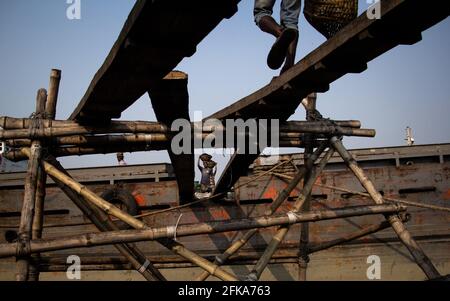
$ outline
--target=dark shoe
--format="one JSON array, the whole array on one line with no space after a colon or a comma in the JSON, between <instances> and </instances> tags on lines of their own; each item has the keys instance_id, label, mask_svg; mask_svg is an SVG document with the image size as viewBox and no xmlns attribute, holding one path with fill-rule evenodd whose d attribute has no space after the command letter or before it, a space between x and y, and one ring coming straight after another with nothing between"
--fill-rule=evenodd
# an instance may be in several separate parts
<instances>
[{"instance_id":1,"label":"dark shoe","mask_svg":"<svg viewBox=\"0 0 450 301\"><path fill-rule=\"evenodd\" d=\"M286 57L287 51L290 45L297 37L297 30L289 28L286 28L282 33L273 45L270 51L267 60L268 67L274 70L279 69L283 63Z\"/></svg>"},{"instance_id":2,"label":"dark shoe","mask_svg":"<svg viewBox=\"0 0 450 301\"><path fill-rule=\"evenodd\" d=\"M292 67L293 67L295 63L296 53L298 42L298 34L297 37L293 40L289 46L287 51L286 58L284 65L280 73L280 75L287 71L288 70Z\"/></svg>"}]
</instances>

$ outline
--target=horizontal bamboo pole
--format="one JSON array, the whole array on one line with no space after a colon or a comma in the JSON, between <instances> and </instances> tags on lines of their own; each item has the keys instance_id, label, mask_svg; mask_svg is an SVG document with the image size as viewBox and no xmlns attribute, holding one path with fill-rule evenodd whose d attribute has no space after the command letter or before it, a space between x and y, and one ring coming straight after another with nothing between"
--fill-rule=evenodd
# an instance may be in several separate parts
<instances>
[{"instance_id":1,"label":"horizontal bamboo pole","mask_svg":"<svg viewBox=\"0 0 450 301\"><path fill-rule=\"evenodd\" d=\"M136 122L133 124L126 125L118 124L111 124L110 126L106 127L81 126L79 125L63 127L45 127L36 131L31 129L4 130L0 130L0 140L17 139L46 139L58 137L77 135L92 135L99 134L122 133L167 133L168 131L165 125L155 122L149 122L146 124L141 124Z\"/></svg>"},{"instance_id":2,"label":"horizontal bamboo pole","mask_svg":"<svg viewBox=\"0 0 450 301\"><path fill-rule=\"evenodd\" d=\"M28 118L18 118L8 117L2 116L4 117L0 117L0 127L6 130L28 129L32 123L32 119ZM307 125L326 126L332 124L342 127L357 128L361 128L361 122L356 120L344 120L342 121L317 121L313 122L303 121L295 121L291 124L301 127ZM74 121L66 120L47 120L42 124L46 127L52 127L57 128L83 126ZM110 126L115 127L128 127L133 128L137 125L141 127L151 126L155 122L139 121L111 121ZM212 132L216 128L211 126L203 126L203 132ZM200 127L200 123L193 123L193 127L197 129Z\"/></svg>"},{"instance_id":3,"label":"horizontal bamboo pole","mask_svg":"<svg viewBox=\"0 0 450 301\"><path fill-rule=\"evenodd\" d=\"M127 152L137 152L153 150L163 150L167 149L166 144L154 144L153 146L143 145L125 145L127 144L113 147L68 147L58 148L52 149L51 153L56 157L80 156L85 155L104 154L108 154L120 152L126 153ZM6 153L2 156L7 159L15 162L25 160L27 159L27 155L23 154L21 150L11 150Z\"/></svg>"},{"instance_id":4,"label":"horizontal bamboo pole","mask_svg":"<svg viewBox=\"0 0 450 301\"><path fill-rule=\"evenodd\" d=\"M53 147L83 146L92 147L91 148L99 146L107 147L116 147L127 143L134 144L150 145L157 143L169 143L172 139L165 134L115 134L113 135L97 135L93 136L89 135L78 135L63 137L58 137L50 139L46 142ZM280 133L280 143L287 142L299 142L303 141L303 135L298 133ZM31 144L31 139L10 139L5 141L8 147L13 148L29 147ZM203 140L207 135L208 134L204 134Z\"/></svg>"},{"instance_id":5,"label":"horizontal bamboo pole","mask_svg":"<svg viewBox=\"0 0 450 301\"><path fill-rule=\"evenodd\" d=\"M164 142L153 142L152 144L142 143L135 143L126 142L110 145L94 146L78 147L74 146L64 147L53 147L51 153L56 157L63 157L76 156L100 154L109 154L121 152L125 153L130 152L128 153L147 151L155 151L166 150L169 146L169 144ZM27 156L20 151L22 150L13 149L2 155L8 160L16 162L26 160ZM290 140L281 140L279 147L295 147L300 148L304 147L303 141L294 139Z\"/></svg>"},{"instance_id":6,"label":"horizontal bamboo pole","mask_svg":"<svg viewBox=\"0 0 450 301\"><path fill-rule=\"evenodd\" d=\"M314 222L359 216L386 214L395 214L406 211L405 205L387 205L360 206L329 210L319 210L302 213L295 213L281 214L270 217L264 216L253 218L240 219L224 221L217 221L204 223L179 225L176 230L176 237L182 237L236 231L257 228L263 228L309 222ZM138 242L143 241L150 241L170 238L174 236L175 230L175 226L168 226L156 228L146 228L139 230L127 230L96 233L91 233L55 239L43 239L31 241L28 250L28 254L32 254L38 252L46 252L76 248L82 248L113 244ZM0 244L0 258L10 257L16 254L17 243ZM174 247L179 248L179 245L175 243ZM183 254L188 254L183 250Z\"/></svg>"},{"instance_id":7,"label":"horizontal bamboo pole","mask_svg":"<svg viewBox=\"0 0 450 301\"><path fill-rule=\"evenodd\" d=\"M46 120L42 129L36 131L29 128L6 130L0 130L0 140L17 139L48 139L57 137L61 137L77 135L93 135L119 133L125 134L134 133L159 134L165 134L176 133L169 130L166 125L156 122L131 122L127 123L121 122L112 122L108 127L99 127L75 125L60 127L51 127L53 121ZM375 130L344 127L317 122L302 123L295 121L288 121L280 125L279 132L306 133L332 135L357 136L364 137L374 137L376 133ZM226 128L222 126L216 133L217 135L220 132L225 133ZM206 134L209 132L203 129L199 132ZM191 125L192 131L195 126Z\"/></svg>"}]
</instances>

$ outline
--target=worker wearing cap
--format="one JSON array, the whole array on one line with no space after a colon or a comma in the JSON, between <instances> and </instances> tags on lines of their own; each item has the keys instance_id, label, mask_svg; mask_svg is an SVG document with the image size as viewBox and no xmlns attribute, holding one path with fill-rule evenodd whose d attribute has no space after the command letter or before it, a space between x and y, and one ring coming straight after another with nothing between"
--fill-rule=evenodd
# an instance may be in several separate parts
<instances>
[{"instance_id":1,"label":"worker wearing cap","mask_svg":"<svg viewBox=\"0 0 450 301\"><path fill-rule=\"evenodd\" d=\"M202 193L211 192L215 189L215 177L217 170L217 163L212 160L211 161L212 156L205 154L203 154L203 155L199 157L198 164L198 168L200 169L201 173L201 179L200 183L201 187L201 191ZM203 166L202 166L200 161L203 161Z\"/></svg>"},{"instance_id":2,"label":"worker wearing cap","mask_svg":"<svg viewBox=\"0 0 450 301\"><path fill-rule=\"evenodd\" d=\"M296 50L298 41L298 25L301 6L301 0L281 0L280 19L280 25L272 18L273 10L276 0L255 0L254 13L255 21L258 27L263 31L273 35L276 39L267 57L267 63L270 68L275 70L280 68L284 62L285 63L281 71L283 73L293 66L295 63Z\"/></svg>"}]
</instances>

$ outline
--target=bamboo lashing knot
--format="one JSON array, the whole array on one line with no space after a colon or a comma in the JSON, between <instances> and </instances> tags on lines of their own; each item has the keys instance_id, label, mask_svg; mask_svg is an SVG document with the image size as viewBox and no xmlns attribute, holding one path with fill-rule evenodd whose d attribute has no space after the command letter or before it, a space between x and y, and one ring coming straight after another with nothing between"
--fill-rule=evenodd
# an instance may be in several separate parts
<instances>
[{"instance_id":1,"label":"bamboo lashing knot","mask_svg":"<svg viewBox=\"0 0 450 301\"><path fill-rule=\"evenodd\" d=\"M169 237L173 235L174 242L175 241L177 241L177 230L181 219L183 215L181 212L178 218L175 226L168 226L167 229L167 236L169 236Z\"/></svg>"},{"instance_id":2,"label":"bamboo lashing knot","mask_svg":"<svg viewBox=\"0 0 450 301\"><path fill-rule=\"evenodd\" d=\"M143 265L139 268L138 272L142 274L145 272L150 264L150 262L147 258Z\"/></svg>"},{"instance_id":3,"label":"bamboo lashing knot","mask_svg":"<svg viewBox=\"0 0 450 301\"><path fill-rule=\"evenodd\" d=\"M296 213L292 211L289 211L287 214L287 216L289 220L289 224L296 224L297 220L297 216L298 217Z\"/></svg>"},{"instance_id":4,"label":"bamboo lashing knot","mask_svg":"<svg viewBox=\"0 0 450 301\"><path fill-rule=\"evenodd\" d=\"M223 265L225 263L221 256L217 256L216 255L215 260L219 265Z\"/></svg>"},{"instance_id":5,"label":"bamboo lashing knot","mask_svg":"<svg viewBox=\"0 0 450 301\"><path fill-rule=\"evenodd\" d=\"M22 233L20 234L16 244L16 258L22 258L30 255L31 253L30 236L26 233Z\"/></svg>"}]
</instances>

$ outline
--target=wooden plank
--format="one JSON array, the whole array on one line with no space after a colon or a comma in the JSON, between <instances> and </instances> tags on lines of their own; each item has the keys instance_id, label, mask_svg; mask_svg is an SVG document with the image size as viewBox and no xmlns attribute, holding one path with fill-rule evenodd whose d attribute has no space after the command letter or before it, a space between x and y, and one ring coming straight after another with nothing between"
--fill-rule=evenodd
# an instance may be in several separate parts
<instances>
[{"instance_id":1,"label":"wooden plank","mask_svg":"<svg viewBox=\"0 0 450 301\"><path fill-rule=\"evenodd\" d=\"M188 76L187 74L178 71L172 72L162 80L156 84L148 91L157 120L169 126L177 119L190 120L189 111ZM169 156L171 160L178 185L179 199L182 204L191 202L193 200L195 175L194 168L194 151L192 145L190 154L175 155L169 146L168 150Z\"/></svg>"},{"instance_id":2,"label":"wooden plank","mask_svg":"<svg viewBox=\"0 0 450 301\"><path fill-rule=\"evenodd\" d=\"M122 112L132 104L148 90L155 82L160 80L179 64L184 57L189 57L195 53L197 45L225 18L231 17L237 10L237 4L240 0L218 0L211 5L205 1L163 0L148 1L144 0L138 0L132 10L118 38L105 61L94 77L88 89L75 111L71 114L70 119L90 123L97 123L107 122L113 118L119 118Z\"/></svg>"},{"instance_id":3,"label":"wooden plank","mask_svg":"<svg viewBox=\"0 0 450 301\"><path fill-rule=\"evenodd\" d=\"M432 1L424 5L423 1L415 0L381 0L381 19L369 19L366 14L362 15L334 36L304 58L293 67L282 75L274 79L265 87L223 109L207 118L225 119L274 118L285 120L294 112L301 100L311 93L321 91L326 91L331 83L348 73L359 73L365 70L368 62L397 46L401 44L412 44L420 40L421 32L447 18L450 12L449 3L444 1ZM241 164L251 164L257 156L236 155L228 165L217 185L215 192L219 193L230 189L247 168L241 168ZM285 104L278 110L261 110L262 100L264 105Z\"/></svg>"}]
</instances>

